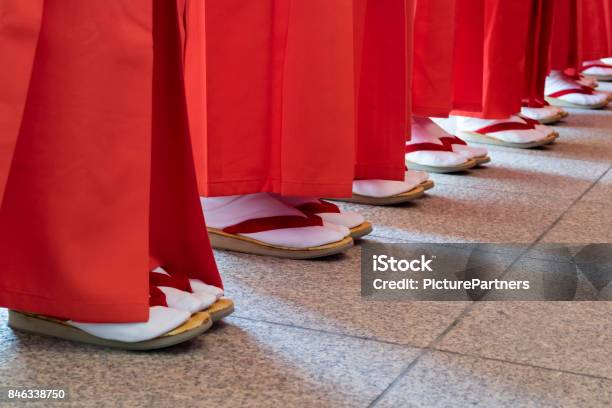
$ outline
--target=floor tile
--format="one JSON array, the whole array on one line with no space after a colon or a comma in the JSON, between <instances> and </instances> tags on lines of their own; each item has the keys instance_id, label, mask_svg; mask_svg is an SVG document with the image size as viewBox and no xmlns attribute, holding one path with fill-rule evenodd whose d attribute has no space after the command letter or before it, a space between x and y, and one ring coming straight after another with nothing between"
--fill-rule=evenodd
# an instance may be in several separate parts
<instances>
[{"instance_id":1,"label":"floor tile","mask_svg":"<svg viewBox=\"0 0 612 408\"><path fill-rule=\"evenodd\" d=\"M152 400L154 406L174 406L219 407L238 406L242 407L291 406L346 407L365 406L385 389L416 356L420 350L407 347L238 319L230 318L227 322L189 343L167 350L143 353L133 353L101 349L24 334L15 334L2 324L0 331L0 386L21 385L53 385L69 387L72 401L90 402L96 399L100 405L117 406L122 402L133 402L135 407Z\"/></svg>"},{"instance_id":2,"label":"floor tile","mask_svg":"<svg viewBox=\"0 0 612 408\"><path fill-rule=\"evenodd\" d=\"M612 381L608 380L552 371L544 369L440 352L435 352L420 359L401 380L396 383L374 406L376 408L433 407L513 407L525 407L544 408L549 407L582 408L611 406L612 402Z\"/></svg>"},{"instance_id":3,"label":"floor tile","mask_svg":"<svg viewBox=\"0 0 612 408\"><path fill-rule=\"evenodd\" d=\"M577 373L606 377L612 380L612 302L480 302L447 334L437 346L438 349L534 365Z\"/></svg>"},{"instance_id":4,"label":"floor tile","mask_svg":"<svg viewBox=\"0 0 612 408\"><path fill-rule=\"evenodd\" d=\"M571 207L546 235L542 238L542 242L549 243L612 243L612 204L605 204L581 200Z\"/></svg>"},{"instance_id":5,"label":"floor tile","mask_svg":"<svg viewBox=\"0 0 612 408\"><path fill-rule=\"evenodd\" d=\"M610 128L606 124L609 120L612 108L608 107L607 109L599 110L586 110L568 109L570 116L553 128L559 132L560 136L556 143L548 150L535 151L536 154L548 154L552 157L559 157L611 164L612 164L612 145L610 142Z\"/></svg>"},{"instance_id":6,"label":"floor tile","mask_svg":"<svg viewBox=\"0 0 612 408\"><path fill-rule=\"evenodd\" d=\"M399 239L417 242L467 242L530 243L537 239L572 202L566 199L545 197L471 188L463 188L451 185L441 184L428 191L428 196L408 206L378 207L355 205L344 205L344 208L353 209L360 212L374 224L374 235L389 240Z\"/></svg>"},{"instance_id":7,"label":"floor tile","mask_svg":"<svg viewBox=\"0 0 612 408\"><path fill-rule=\"evenodd\" d=\"M469 303L465 302L387 302L364 300L361 296L360 263L360 248L356 247L350 250L348 254L329 259L314 261L297 261L267 258L216 251L216 257L224 277L226 291L236 303L236 316L297 326L402 344L424 347L428 345L447 328Z\"/></svg>"},{"instance_id":8,"label":"floor tile","mask_svg":"<svg viewBox=\"0 0 612 408\"><path fill-rule=\"evenodd\" d=\"M610 169L597 182L584 196L581 200L587 201L600 202L604 204L612 205L612 169Z\"/></svg>"},{"instance_id":9,"label":"floor tile","mask_svg":"<svg viewBox=\"0 0 612 408\"><path fill-rule=\"evenodd\" d=\"M505 151L491 152L492 162L481 168L475 169L464 175L440 174L432 174L432 179L437 183L442 183L464 188L474 188L557 197L565 199L576 199L590 187L608 168L608 164L587 162L584 161L545 156L537 157Z\"/></svg>"}]
</instances>

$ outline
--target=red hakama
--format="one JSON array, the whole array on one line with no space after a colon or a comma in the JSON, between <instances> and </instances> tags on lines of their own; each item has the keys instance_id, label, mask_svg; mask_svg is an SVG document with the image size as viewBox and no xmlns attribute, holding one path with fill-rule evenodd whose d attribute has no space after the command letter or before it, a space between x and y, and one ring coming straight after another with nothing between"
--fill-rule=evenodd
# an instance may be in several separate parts
<instances>
[{"instance_id":1,"label":"red hakama","mask_svg":"<svg viewBox=\"0 0 612 408\"><path fill-rule=\"evenodd\" d=\"M581 41L582 57L583 61L591 61L612 56L612 34L611 30L612 22L612 0L582 0L582 6Z\"/></svg>"},{"instance_id":2,"label":"red hakama","mask_svg":"<svg viewBox=\"0 0 612 408\"><path fill-rule=\"evenodd\" d=\"M412 9L411 0L360 0L354 1L238 0L212 1L193 2L188 19L205 21L199 32L187 23L187 37L191 43L197 42L199 52L186 56L190 116L200 191L206 197L271 192L287 195L318 196L351 196L353 179L403 179L404 171L403 149L409 120L409 74L411 67L408 50ZM197 60L206 60L206 72L198 70Z\"/></svg>"},{"instance_id":3,"label":"red hakama","mask_svg":"<svg viewBox=\"0 0 612 408\"><path fill-rule=\"evenodd\" d=\"M607 51L607 57L612 56L612 0L604 0L604 15L606 26L606 35L608 48Z\"/></svg>"},{"instance_id":4,"label":"red hakama","mask_svg":"<svg viewBox=\"0 0 612 408\"><path fill-rule=\"evenodd\" d=\"M554 70L564 70L568 69L572 72L580 71L584 61L598 60L612 55L612 0L555 0L552 34L551 55L550 67Z\"/></svg>"},{"instance_id":5,"label":"red hakama","mask_svg":"<svg viewBox=\"0 0 612 408\"><path fill-rule=\"evenodd\" d=\"M555 0L532 0L529 24L529 32L526 47L525 74L524 83L523 104L529 107L538 108L546 106L544 96L545 80L549 72L550 60L550 49L552 38L552 30L555 2Z\"/></svg>"},{"instance_id":6,"label":"red hakama","mask_svg":"<svg viewBox=\"0 0 612 408\"><path fill-rule=\"evenodd\" d=\"M151 257L172 273L188 275L219 287L221 283L210 248L198 197L184 99L177 3L164 0L117 0L102 2L75 0L49 1L4 0L0 9L0 52L9 62L0 72L0 196L2 200L0 211L0 306L19 310L90 322L120 322L147 321L149 306L149 274Z\"/></svg>"},{"instance_id":7,"label":"red hakama","mask_svg":"<svg viewBox=\"0 0 612 408\"><path fill-rule=\"evenodd\" d=\"M562 71L568 68L580 70L583 60L582 44L581 40L582 32L582 8L583 2L580 0L555 0L550 57L550 69Z\"/></svg>"},{"instance_id":8,"label":"red hakama","mask_svg":"<svg viewBox=\"0 0 612 408\"><path fill-rule=\"evenodd\" d=\"M455 115L478 117L490 119L503 119L520 111L523 88L525 60L525 45L527 40L531 0L515 0L511 1L501 0L457 0L456 7L457 14L455 38L454 93Z\"/></svg>"},{"instance_id":9,"label":"red hakama","mask_svg":"<svg viewBox=\"0 0 612 408\"><path fill-rule=\"evenodd\" d=\"M417 0L414 21L413 74L412 87L413 102L412 113L417 116L430 117L446 117L453 108L453 68L454 46L456 10L455 6L456 0Z\"/></svg>"}]
</instances>

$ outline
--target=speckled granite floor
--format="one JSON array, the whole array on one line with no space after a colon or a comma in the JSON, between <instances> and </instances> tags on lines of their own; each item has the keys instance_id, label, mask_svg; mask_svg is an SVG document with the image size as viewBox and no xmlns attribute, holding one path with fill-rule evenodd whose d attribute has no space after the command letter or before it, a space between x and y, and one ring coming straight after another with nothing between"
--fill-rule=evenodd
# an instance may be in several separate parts
<instances>
[{"instance_id":1,"label":"speckled granite floor","mask_svg":"<svg viewBox=\"0 0 612 408\"><path fill-rule=\"evenodd\" d=\"M5 326L6 312L0 309L0 386L69 387L71 400L56 406L195 407L460 407L465 406L612 407L612 303L456 302L380 303L360 299L359 246L342 256L316 261L292 261L220 252L216 254L229 294L236 302L237 312L223 324L190 343L168 350L150 353L111 351L13 332ZM571 111L571 117L558 127L562 137L554 146L541 150L521 151L498 147L491 148L492 164L463 176L435 175L436 186L425 199L411 206L388 208L355 206L377 225L369 241L396 242L612 242L612 110L602 111ZM47 401L34 406L52 406Z\"/></svg>"}]
</instances>

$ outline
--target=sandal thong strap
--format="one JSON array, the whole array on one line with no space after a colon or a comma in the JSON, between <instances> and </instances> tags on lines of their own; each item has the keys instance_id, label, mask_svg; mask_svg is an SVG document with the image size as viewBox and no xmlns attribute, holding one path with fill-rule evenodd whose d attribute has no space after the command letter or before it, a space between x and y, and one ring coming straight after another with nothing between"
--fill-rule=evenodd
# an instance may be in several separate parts
<instances>
[{"instance_id":1,"label":"sandal thong strap","mask_svg":"<svg viewBox=\"0 0 612 408\"><path fill-rule=\"evenodd\" d=\"M317 201L319 202L308 202L295 207L299 210L303 212L308 214L331 213L341 213L339 207L332 203L322 200Z\"/></svg>"},{"instance_id":2,"label":"sandal thong strap","mask_svg":"<svg viewBox=\"0 0 612 408\"><path fill-rule=\"evenodd\" d=\"M559 91L549 94L547 96L555 98L570 94L578 94L593 95L594 93L593 89L589 87L582 87L578 88L572 88Z\"/></svg>"},{"instance_id":3,"label":"sandal thong strap","mask_svg":"<svg viewBox=\"0 0 612 408\"><path fill-rule=\"evenodd\" d=\"M522 120L526 122L526 123L531 125L535 128L538 125L540 125L540 122L536 120L529 118L523 118L521 117Z\"/></svg>"},{"instance_id":4,"label":"sandal thong strap","mask_svg":"<svg viewBox=\"0 0 612 408\"><path fill-rule=\"evenodd\" d=\"M443 136L445 137L440 137L439 139L443 144L450 145L456 144L459 145L467 145L467 143L463 140L456 136Z\"/></svg>"},{"instance_id":5,"label":"sandal thong strap","mask_svg":"<svg viewBox=\"0 0 612 408\"><path fill-rule=\"evenodd\" d=\"M531 130L535 129L535 125L540 123L532 119L522 118L524 121L524 123L518 122L505 122L499 123L484 127L474 131L476 133L484 135L491 133L506 131L517 130Z\"/></svg>"},{"instance_id":6,"label":"sandal thong strap","mask_svg":"<svg viewBox=\"0 0 612 408\"><path fill-rule=\"evenodd\" d=\"M187 292L193 293L188 277L170 274L168 275L160 273L152 272L149 275L149 280L151 284L157 287L162 286L170 287Z\"/></svg>"},{"instance_id":7,"label":"sandal thong strap","mask_svg":"<svg viewBox=\"0 0 612 408\"><path fill-rule=\"evenodd\" d=\"M165 295L158 287L150 283L149 288L149 306L161 306L168 307L168 306Z\"/></svg>"},{"instance_id":8,"label":"sandal thong strap","mask_svg":"<svg viewBox=\"0 0 612 408\"><path fill-rule=\"evenodd\" d=\"M426 142L406 145L406 153L411 153L411 152L428 150L433 151L440 151L453 152L452 145L468 145L465 141L458 137L454 135L449 135L437 138L442 144L430 143Z\"/></svg>"},{"instance_id":9,"label":"sandal thong strap","mask_svg":"<svg viewBox=\"0 0 612 408\"><path fill-rule=\"evenodd\" d=\"M295 228L315 226L323 226L323 220L318 216L311 214L305 214L305 217L299 216L276 216L252 219L241 222L240 223L223 228L222 231L229 234L254 233L280 229Z\"/></svg>"},{"instance_id":10,"label":"sandal thong strap","mask_svg":"<svg viewBox=\"0 0 612 408\"><path fill-rule=\"evenodd\" d=\"M408 144L405 147L405 153L409 153L421 151L435 151L452 152L452 148L450 145L443 142L439 144L427 142L422 143Z\"/></svg>"}]
</instances>

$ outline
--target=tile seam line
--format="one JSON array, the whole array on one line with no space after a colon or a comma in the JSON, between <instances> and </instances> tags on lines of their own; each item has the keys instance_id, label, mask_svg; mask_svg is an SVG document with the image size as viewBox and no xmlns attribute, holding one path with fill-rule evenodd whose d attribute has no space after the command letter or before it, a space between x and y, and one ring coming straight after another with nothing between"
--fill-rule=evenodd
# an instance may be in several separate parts
<instances>
[{"instance_id":1,"label":"tile seam line","mask_svg":"<svg viewBox=\"0 0 612 408\"><path fill-rule=\"evenodd\" d=\"M608 172L612 169L612 165L610 165L607 170L594 181L581 195L571 202L571 204L550 224L536 239L532 244L531 248L540 242L560 221L564 216L582 200Z\"/></svg>"},{"instance_id":2,"label":"tile seam line","mask_svg":"<svg viewBox=\"0 0 612 408\"><path fill-rule=\"evenodd\" d=\"M368 406L368 408L373 408L392 390L398 382L405 377L408 373L421 359L427 355L437 351L436 347L449 332L458 325L461 320L471 311L477 302L472 302L466 306L452 322L437 336L430 343L411 363L407 365L405 369L390 383L386 389L381 392Z\"/></svg>"},{"instance_id":3,"label":"tile seam line","mask_svg":"<svg viewBox=\"0 0 612 408\"><path fill-rule=\"evenodd\" d=\"M519 366L531 368L540 369L547 371L557 372L600 380L612 382L612 377L603 376L599 375L562 369L558 369L544 366L520 362L511 360L507 360L470 353L462 353L447 349L438 348L432 351L460 356L481 359L489 361L499 362Z\"/></svg>"},{"instance_id":4,"label":"tile seam line","mask_svg":"<svg viewBox=\"0 0 612 408\"><path fill-rule=\"evenodd\" d=\"M527 196L545 198L559 198L564 199L568 201L571 201L575 198L570 196L564 198L553 194L540 194L531 192L515 191L507 189L497 188L485 188L477 186L463 186L461 187L470 190L486 191L508 193L523 196ZM441 185L446 186L450 186L454 184L451 182L435 181L435 183ZM591 188L590 184L586 189Z\"/></svg>"},{"instance_id":5,"label":"tile seam line","mask_svg":"<svg viewBox=\"0 0 612 408\"><path fill-rule=\"evenodd\" d=\"M534 369L540 369L546 371L566 374L608 382L612 382L612 378L590 374L558 369L536 365L527 364L514 361L499 359L478 355L461 353L448 350L432 348L423 348L421 353L405 367L403 371L389 384L387 388L372 401L367 407L370 408L374 408L394 387L400 380L404 378L409 371L425 356L429 354L438 353L449 354L463 357L467 357L481 360L490 361Z\"/></svg>"},{"instance_id":6,"label":"tile seam line","mask_svg":"<svg viewBox=\"0 0 612 408\"><path fill-rule=\"evenodd\" d=\"M531 244L532 246L537 243L559 222L561 218L592 190L595 186L606 174L612 170L612 166L611 164L605 172L592 182L592 184L588 187L577 197L573 200L569 198L567 199L570 203L567 208L563 210L559 216L539 235L537 237ZM383 239L395 239L390 237L377 234L373 232L370 236ZM594 200L588 200L584 202L600 204L609 206L610 204L601 202ZM403 239L397 239L403 241L402 243L425 243L418 241L410 241ZM540 197L553 197L551 196L525 193L525 195L530 195ZM507 191L492 189L478 189L484 191L490 191L507 192ZM449 185L453 183L439 183L442 184ZM435 244L435 241L430 243ZM471 243L470 241L465 243Z\"/></svg>"},{"instance_id":7,"label":"tile seam line","mask_svg":"<svg viewBox=\"0 0 612 408\"><path fill-rule=\"evenodd\" d=\"M412 368L424 356L431 353L436 350L436 345L439 344L448 333L459 324L462 319L475 307L478 302L467 305L455 320L418 355L389 385L386 389L373 400L367 407L372 408L388 394L401 379L405 377ZM578 197L541 233L530 245L523 254L530 250L560 221L563 216L581 200L604 176L612 168L611 164L606 171L599 177ZM507 267L502 275L506 274L522 256L518 257Z\"/></svg>"},{"instance_id":8,"label":"tile seam line","mask_svg":"<svg viewBox=\"0 0 612 408\"><path fill-rule=\"evenodd\" d=\"M541 157L545 157L553 159L559 159L579 162L588 163L593 163L605 165L609 163L608 161L603 159L583 158L578 158L562 154L555 154L554 151L550 151L546 152L542 151L538 151L538 153L532 153L522 152L507 150L499 150L490 148L489 151L492 160L494 160L494 156L496 152L504 154L513 155L517 155L525 158L529 157L533 157L537 158ZM482 166L486 168L486 164ZM506 148L509 149L514 149L512 148Z\"/></svg>"},{"instance_id":9,"label":"tile seam line","mask_svg":"<svg viewBox=\"0 0 612 408\"><path fill-rule=\"evenodd\" d=\"M411 343L401 343L369 337L355 335L321 329L316 329L314 328L277 322L236 315L232 315L232 318L236 318L247 321L264 323L281 327L297 329L341 337L352 338L352 339L368 341L390 345L418 350L423 350L428 347L419 346Z\"/></svg>"},{"instance_id":10,"label":"tile seam line","mask_svg":"<svg viewBox=\"0 0 612 408\"><path fill-rule=\"evenodd\" d=\"M256 321L284 327L296 328L320 333L352 338L404 347L408 347L419 350L419 353L400 373L367 407L374 407L411 369L426 355L435 352L440 352L499 362L521 366L559 372L591 378L612 381L609 378L563 370L558 370L547 367L538 366L515 362L514 361L502 360L481 356L459 353L435 348L449 332L474 308L477 303L468 304L452 323L426 347L419 347L408 344L401 344L364 337L351 335L304 327L248 318L239 316L234 316L237 318L250 321ZM531 248L540 241L548 232L552 230L568 211L574 207L612 168L611 164L585 191L572 201L568 207L542 232L530 246ZM381 238L388 238L375 235L372 235Z\"/></svg>"},{"instance_id":11,"label":"tile seam line","mask_svg":"<svg viewBox=\"0 0 612 408\"><path fill-rule=\"evenodd\" d=\"M492 145L488 145L489 154L493 160L495 153L511 155L517 155L523 157L545 157L555 159L560 159L581 162L593 162L603 164L610 163L606 160L597 158L582 158L568 155L568 151L543 150L521 149ZM573 137L577 140L581 136L569 136ZM602 133L601 137L604 138L608 136ZM563 142L557 142L556 144L560 144ZM550 147L554 149L554 145ZM486 168L486 164L482 166Z\"/></svg>"},{"instance_id":12,"label":"tile seam line","mask_svg":"<svg viewBox=\"0 0 612 408\"><path fill-rule=\"evenodd\" d=\"M595 180L594 180L592 184L563 211L561 213L523 252L512 261L510 265L502 272L501 277L506 276L508 272L512 269L517 262L522 259L524 255L528 253L547 233L551 231L558 222L563 218L565 214L579 202L600 180L612 168L611 164L606 171ZM464 317L476 307L479 302L473 302L465 307L461 314L435 339L428 345L427 349L436 349L436 347L450 331L456 327Z\"/></svg>"}]
</instances>

